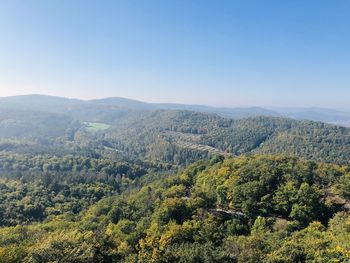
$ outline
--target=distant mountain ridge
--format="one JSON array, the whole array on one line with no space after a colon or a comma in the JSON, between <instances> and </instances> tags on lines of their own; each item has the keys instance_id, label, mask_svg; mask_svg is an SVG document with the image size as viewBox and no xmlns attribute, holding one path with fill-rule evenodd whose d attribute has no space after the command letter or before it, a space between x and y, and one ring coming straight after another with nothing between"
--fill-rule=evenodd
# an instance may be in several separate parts
<instances>
[{"instance_id":1,"label":"distant mountain ridge","mask_svg":"<svg viewBox=\"0 0 350 263\"><path fill-rule=\"evenodd\" d=\"M74 154L78 152L90 156L116 156L128 159L140 159L147 162L167 165L185 164L217 154L226 156L257 152L262 153L285 153L319 161L332 162L344 164L349 162L350 150L350 129L321 122L294 120L262 108L219 108L196 105L166 104L155 104L120 98L111 98L87 101L37 95L0 98L0 150L24 153Z\"/></svg>"},{"instance_id":2,"label":"distant mountain ridge","mask_svg":"<svg viewBox=\"0 0 350 263\"><path fill-rule=\"evenodd\" d=\"M183 104L171 103L149 103L130 99L117 97L112 97L108 98L92 100L87 101L96 104L110 106L124 107L132 109L143 110L169 109L174 110L186 110L195 111L218 114L224 117L235 118L242 118L258 116L280 116L280 114L271 110L260 107L248 107L244 108L239 107L235 108L217 107L202 105Z\"/></svg>"},{"instance_id":3,"label":"distant mountain ridge","mask_svg":"<svg viewBox=\"0 0 350 263\"><path fill-rule=\"evenodd\" d=\"M350 125L350 113L342 111L331 109L315 107L310 107L306 108L279 108L273 109L277 112L281 114L290 118L301 120L311 120L324 122L341 125L348 126Z\"/></svg>"},{"instance_id":4,"label":"distant mountain ridge","mask_svg":"<svg viewBox=\"0 0 350 263\"><path fill-rule=\"evenodd\" d=\"M271 117L285 117L300 120L308 120L319 121L344 126L350 126L350 113L340 111L331 109L313 107L303 108L272 108L272 109L260 107L217 107L201 105L194 105L170 103L151 103L120 97L111 97L102 99L84 100L52 96L35 95L24 95L8 97L0 97L0 108L8 108L26 110L26 109L35 110L42 110L57 113L65 113L78 110L91 112L92 107L101 112L104 111L128 110L133 111L147 111L164 109L165 110L185 110L209 113L217 114L223 117L236 119L240 119L250 117L264 116Z\"/></svg>"}]
</instances>

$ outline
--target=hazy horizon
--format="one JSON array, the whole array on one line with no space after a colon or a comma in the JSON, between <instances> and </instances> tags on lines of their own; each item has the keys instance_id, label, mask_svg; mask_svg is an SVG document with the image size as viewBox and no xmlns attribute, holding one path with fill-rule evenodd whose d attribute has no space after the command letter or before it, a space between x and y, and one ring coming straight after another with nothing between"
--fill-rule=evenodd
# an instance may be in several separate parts
<instances>
[{"instance_id":1,"label":"hazy horizon","mask_svg":"<svg viewBox=\"0 0 350 263\"><path fill-rule=\"evenodd\" d=\"M48 1L25 2L16 0L0 2L0 96L11 96L25 94L41 94L86 99L112 97L123 97L149 102L195 104L223 107L315 107L347 109L350 96L350 54L347 50L350 42L348 11L350 7L349 1L328 2L324 1L235 1L191 1L167 2L154 0L145 2L124 1L76 1L72 2Z\"/></svg>"},{"instance_id":2,"label":"hazy horizon","mask_svg":"<svg viewBox=\"0 0 350 263\"><path fill-rule=\"evenodd\" d=\"M281 110L283 111L303 109L318 109L331 110L342 111L345 113L350 113L350 108L328 107L323 107L311 105L301 106L295 106L291 105L283 106L272 106L250 105L245 105L241 106L237 105L228 106L222 105L215 105L195 103L185 103L170 101L146 101L141 99L125 97L117 96L100 97L90 98L82 98L65 96L61 96L46 94L38 94L32 93L34 94L23 94L4 96L0 96L0 98L7 98L25 96L42 96L62 98L67 99L87 101L94 100L100 100L113 98L117 98L140 102L144 103L157 104L173 104L193 106L202 106L206 107L234 109L235 108L261 108L271 110Z\"/></svg>"}]
</instances>

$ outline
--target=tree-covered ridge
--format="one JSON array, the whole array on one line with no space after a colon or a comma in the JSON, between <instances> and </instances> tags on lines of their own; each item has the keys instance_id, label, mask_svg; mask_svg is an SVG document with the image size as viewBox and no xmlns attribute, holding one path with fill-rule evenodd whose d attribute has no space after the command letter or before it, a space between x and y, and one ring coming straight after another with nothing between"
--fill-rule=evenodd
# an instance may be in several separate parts
<instances>
[{"instance_id":1,"label":"tree-covered ridge","mask_svg":"<svg viewBox=\"0 0 350 263\"><path fill-rule=\"evenodd\" d=\"M78 215L66 214L49 218L44 223L25 226L20 226L0 229L0 258L5 262L47 262L51 261L70 262L346 262L350 260L349 198L350 194L350 167L311 162L293 157L256 155L224 160L220 157L196 163L177 175L155 177L149 181L145 180L142 187L105 198Z\"/></svg>"},{"instance_id":2,"label":"tree-covered ridge","mask_svg":"<svg viewBox=\"0 0 350 263\"><path fill-rule=\"evenodd\" d=\"M348 164L350 154L350 129L312 121L298 121L282 118L260 117L237 120L227 119L214 115L193 112L173 111L157 111L147 117L130 125L124 129L109 130L105 136L105 140L131 154L153 161L173 163L177 164L190 163L201 158L218 154L225 155L238 155L251 152L262 153L284 153L299 156L318 161L324 161L332 163Z\"/></svg>"},{"instance_id":3,"label":"tree-covered ridge","mask_svg":"<svg viewBox=\"0 0 350 263\"><path fill-rule=\"evenodd\" d=\"M350 144L350 128L335 126L319 122L302 121L302 122L293 123L288 130L280 132L261 146L257 151L261 153L283 153L283 152L322 162L338 163L349 164L350 160L350 154L349 150Z\"/></svg>"},{"instance_id":4,"label":"tree-covered ridge","mask_svg":"<svg viewBox=\"0 0 350 263\"><path fill-rule=\"evenodd\" d=\"M192 111L214 114L227 118L238 119L261 116L270 117L280 117L291 118L299 120L310 120L343 125L349 127L350 119L349 112L343 112L338 110L312 107L313 108L282 108L270 109L258 107L230 108L221 108L202 105L191 105L168 103L149 103L125 98L115 97L101 99L89 100L90 101L75 99L71 99L60 97L40 95L26 95L22 96L4 97L0 98L0 108L15 110L24 110L47 111L53 113L63 113L78 119L93 122L101 122L114 123L118 121L122 115L128 115L132 112L136 113L148 111L165 110Z\"/></svg>"},{"instance_id":5,"label":"tree-covered ridge","mask_svg":"<svg viewBox=\"0 0 350 263\"><path fill-rule=\"evenodd\" d=\"M348 164L350 154L350 129L311 121L298 121L284 118L270 117L258 117L235 120L208 113L178 110L131 110L127 108L117 108L109 106L100 111L97 104L90 109L82 109L69 103L58 113L47 111L16 109L0 109L0 151L4 151L25 154L35 154L76 155L110 157L129 160L139 159L157 164L161 163L165 165L186 165L203 158L207 158L216 155L238 155L251 152L260 153L285 153L319 161L324 161L332 163ZM112 107L111 112L108 107Z\"/></svg>"},{"instance_id":6,"label":"tree-covered ridge","mask_svg":"<svg viewBox=\"0 0 350 263\"><path fill-rule=\"evenodd\" d=\"M40 138L45 139L48 141L53 138L71 134L81 128L81 124L76 120L65 114L52 113L44 111L20 110L4 109L0 107L0 138L25 138L29 139Z\"/></svg>"},{"instance_id":7,"label":"tree-covered ridge","mask_svg":"<svg viewBox=\"0 0 350 263\"><path fill-rule=\"evenodd\" d=\"M109 159L65 155L64 157L43 155L33 156L4 153L0 153L0 226L7 226L21 224L26 224L44 220L53 215L57 215L67 213L76 214L80 212L104 197L123 192L131 186L138 183L138 180L149 171L156 171L157 169L146 164L136 162L132 164L124 161L113 161Z\"/></svg>"}]
</instances>

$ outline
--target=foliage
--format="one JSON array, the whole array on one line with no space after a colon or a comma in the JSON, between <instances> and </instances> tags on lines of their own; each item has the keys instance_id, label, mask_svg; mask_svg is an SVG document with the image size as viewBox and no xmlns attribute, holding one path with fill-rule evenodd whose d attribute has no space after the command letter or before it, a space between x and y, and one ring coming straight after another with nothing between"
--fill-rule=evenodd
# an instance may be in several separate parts
<instances>
[{"instance_id":1,"label":"foliage","mask_svg":"<svg viewBox=\"0 0 350 263\"><path fill-rule=\"evenodd\" d=\"M350 215L347 209L349 201L345 191L341 190L341 183L347 180L349 168L299 159L295 157L256 155L223 160L218 158L193 164L178 174L162 177L149 181L138 187L105 197L75 215L64 210L61 215L52 215L40 223L0 228L0 259L4 262L195 262L346 262L350 260ZM31 200L40 200L33 197L45 189L36 190L37 185L31 186L32 182L28 186L25 195ZM4 185L15 187L17 182L9 180ZM18 202L27 202L25 197Z\"/></svg>"}]
</instances>

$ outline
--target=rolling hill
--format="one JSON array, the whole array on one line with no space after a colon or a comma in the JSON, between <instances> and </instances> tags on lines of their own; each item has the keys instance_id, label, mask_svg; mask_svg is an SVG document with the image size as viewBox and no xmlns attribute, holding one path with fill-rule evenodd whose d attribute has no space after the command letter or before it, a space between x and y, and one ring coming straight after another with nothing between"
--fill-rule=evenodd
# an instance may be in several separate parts
<instances>
[{"instance_id":1,"label":"rolling hill","mask_svg":"<svg viewBox=\"0 0 350 263\"><path fill-rule=\"evenodd\" d=\"M318 122L308 121L300 121L282 117L259 116L244 118L226 118L214 113L175 109L158 109L163 106L117 98L112 98L101 100L85 101L34 95L32 96L22 96L0 99L0 148L8 151L48 153L63 152L72 154L78 152L91 155L112 155L123 158L142 159L153 163L178 164L190 163L196 160L216 155L234 156L246 153L285 153L319 161L334 162L342 164L349 162L350 150L350 129Z\"/></svg>"}]
</instances>

